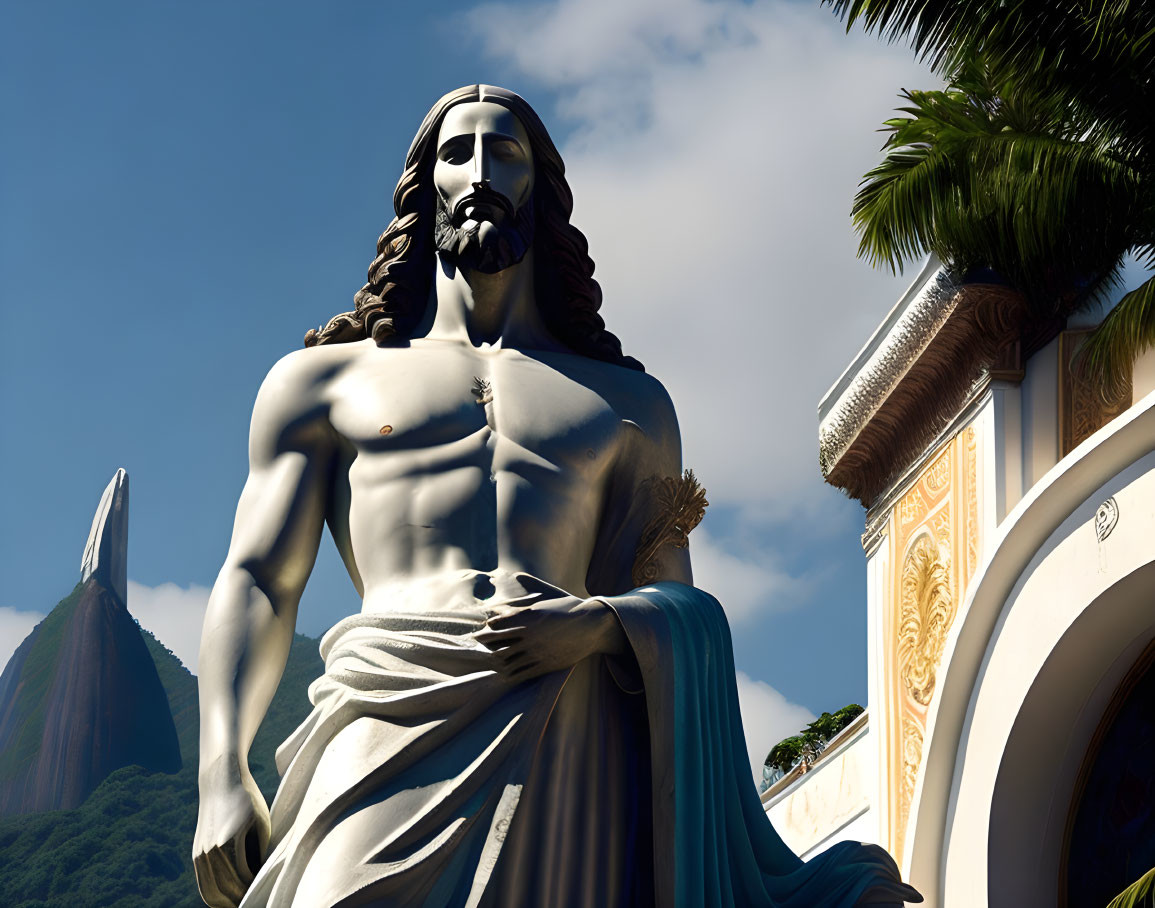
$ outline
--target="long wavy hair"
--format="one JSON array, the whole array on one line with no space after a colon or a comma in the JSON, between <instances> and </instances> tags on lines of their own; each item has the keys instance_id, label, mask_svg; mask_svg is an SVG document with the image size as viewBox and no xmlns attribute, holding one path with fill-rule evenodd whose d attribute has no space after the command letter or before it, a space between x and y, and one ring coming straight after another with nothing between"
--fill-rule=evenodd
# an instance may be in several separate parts
<instances>
[{"instance_id":1,"label":"long wavy hair","mask_svg":"<svg viewBox=\"0 0 1155 908\"><path fill-rule=\"evenodd\" d=\"M436 264L434 229L436 195L432 179L437 137L446 112L454 105L476 101L496 102L515 113L529 136L536 172L532 201L536 221L534 269L535 297L544 323L557 339L576 353L642 371L642 363L622 353L619 339L607 330L598 312L603 299L585 237L570 221L574 199L564 175L564 164L543 123L526 101L511 91L487 85L469 85L444 95L426 115L407 154L404 171L393 195L396 216L377 240L377 255L368 269L368 282L354 295L355 310L335 315L324 327L307 332L304 346L349 342L370 338L381 344L391 337L408 337L421 320L427 307Z\"/></svg>"}]
</instances>

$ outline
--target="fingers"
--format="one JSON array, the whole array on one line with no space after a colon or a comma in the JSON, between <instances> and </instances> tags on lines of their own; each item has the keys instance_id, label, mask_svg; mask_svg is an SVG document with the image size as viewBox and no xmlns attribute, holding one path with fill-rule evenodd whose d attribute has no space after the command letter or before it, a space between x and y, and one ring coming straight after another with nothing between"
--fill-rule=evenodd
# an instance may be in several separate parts
<instances>
[{"instance_id":1,"label":"fingers","mask_svg":"<svg viewBox=\"0 0 1155 908\"><path fill-rule=\"evenodd\" d=\"M248 886L242 883L239 875L221 847L217 846L194 858L194 867L199 891L205 903L213 908L237 908Z\"/></svg>"},{"instance_id":2,"label":"fingers","mask_svg":"<svg viewBox=\"0 0 1155 908\"><path fill-rule=\"evenodd\" d=\"M523 638L524 627L512 627L503 629L478 631L473 634L474 638L484 645L492 649L508 646L521 642Z\"/></svg>"},{"instance_id":3,"label":"fingers","mask_svg":"<svg viewBox=\"0 0 1155 908\"><path fill-rule=\"evenodd\" d=\"M526 621L531 619L526 616L523 610L495 612L486 621L487 628L491 630L500 630L511 629L515 627L524 627Z\"/></svg>"},{"instance_id":4,"label":"fingers","mask_svg":"<svg viewBox=\"0 0 1155 908\"><path fill-rule=\"evenodd\" d=\"M232 839L223 845L215 846L200 854L194 854L194 868L200 893L204 901L212 908L236 908L243 898L262 862L261 834L257 824L249 824L242 827Z\"/></svg>"},{"instance_id":5,"label":"fingers","mask_svg":"<svg viewBox=\"0 0 1155 908\"><path fill-rule=\"evenodd\" d=\"M211 908L233 908L220 891L215 882L208 854L201 853L193 855L194 872L199 893L203 901Z\"/></svg>"},{"instance_id":6,"label":"fingers","mask_svg":"<svg viewBox=\"0 0 1155 908\"><path fill-rule=\"evenodd\" d=\"M515 643L495 652L495 656L505 673L512 673L524 667L529 663L535 663L540 659L541 654L532 649L528 649L524 644Z\"/></svg>"},{"instance_id":7,"label":"fingers","mask_svg":"<svg viewBox=\"0 0 1155 908\"><path fill-rule=\"evenodd\" d=\"M514 599L498 601L484 610L489 619L505 616L515 616L524 612L541 601L541 597L535 594L531 596L518 597Z\"/></svg>"},{"instance_id":8,"label":"fingers","mask_svg":"<svg viewBox=\"0 0 1155 908\"><path fill-rule=\"evenodd\" d=\"M525 590L527 594L534 593L554 598L571 595L568 592L533 575L521 571L512 575L518 584Z\"/></svg>"},{"instance_id":9,"label":"fingers","mask_svg":"<svg viewBox=\"0 0 1155 908\"><path fill-rule=\"evenodd\" d=\"M525 649L520 640L509 640L506 645L493 651L493 668L498 674L509 677L520 674L533 665L537 665L538 659L532 652Z\"/></svg>"},{"instance_id":10,"label":"fingers","mask_svg":"<svg viewBox=\"0 0 1155 908\"><path fill-rule=\"evenodd\" d=\"M521 608L531 605L543 599L541 592L532 592L519 596L507 598L501 600L501 605L495 607L495 609L508 607Z\"/></svg>"}]
</instances>

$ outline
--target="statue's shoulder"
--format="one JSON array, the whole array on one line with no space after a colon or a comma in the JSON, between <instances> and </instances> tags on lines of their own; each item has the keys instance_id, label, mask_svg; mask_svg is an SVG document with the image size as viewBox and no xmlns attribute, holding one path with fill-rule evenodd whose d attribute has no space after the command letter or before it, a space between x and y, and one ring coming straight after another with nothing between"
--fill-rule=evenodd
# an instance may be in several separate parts
<instances>
[{"instance_id":1,"label":"statue's shoulder","mask_svg":"<svg viewBox=\"0 0 1155 908\"><path fill-rule=\"evenodd\" d=\"M612 364L603 364L604 370L612 370L608 400L623 421L633 424L653 443L663 449L680 450L680 437L677 417L673 401L661 381L652 374Z\"/></svg>"},{"instance_id":2,"label":"statue's shoulder","mask_svg":"<svg viewBox=\"0 0 1155 908\"><path fill-rule=\"evenodd\" d=\"M254 425L265 423L273 427L299 421L326 408L334 379L350 364L364 354L363 344L370 341L317 346L295 350L280 358L267 373L258 392L253 414Z\"/></svg>"},{"instance_id":3,"label":"statue's shoulder","mask_svg":"<svg viewBox=\"0 0 1155 908\"><path fill-rule=\"evenodd\" d=\"M372 341L365 341L324 345L297 349L281 357L271 368L265 378L262 387L267 386L288 391L303 392L322 388L347 366L364 356L368 347L375 347Z\"/></svg>"}]
</instances>

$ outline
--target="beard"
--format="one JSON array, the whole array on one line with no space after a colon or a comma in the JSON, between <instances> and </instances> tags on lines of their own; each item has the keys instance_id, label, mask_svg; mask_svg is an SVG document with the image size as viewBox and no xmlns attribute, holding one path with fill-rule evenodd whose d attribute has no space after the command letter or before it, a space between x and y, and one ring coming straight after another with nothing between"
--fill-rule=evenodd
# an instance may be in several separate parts
<instances>
[{"instance_id":1,"label":"beard","mask_svg":"<svg viewBox=\"0 0 1155 908\"><path fill-rule=\"evenodd\" d=\"M482 220L465 220L462 224L448 211L442 198L437 195L434 228L434 242L436 249L458 268L489 274L498 273L522 261L533 242L535 222L533 201L529 200L515 213L505 197L491 191L488 195L482 190L470 196L470 200L486 200L508 213L498 221ZM458 203L458 211L464 206Z\"/></svg>"}]
</instances>

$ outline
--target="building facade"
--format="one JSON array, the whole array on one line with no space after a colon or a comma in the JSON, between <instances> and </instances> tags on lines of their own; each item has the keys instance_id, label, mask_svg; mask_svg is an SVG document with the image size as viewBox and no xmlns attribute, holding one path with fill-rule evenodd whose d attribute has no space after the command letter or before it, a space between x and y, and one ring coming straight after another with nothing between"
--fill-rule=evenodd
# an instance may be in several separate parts
<instances>
[{"instance_id":1,"label":"building facade","mask_svg":"<svg viewBox=\"0 0 1155 908\"><path fill-rule=\"evenodd\" d=\"M1105 398L1072 367L1072 354L1094 321L1031 319L1022 298L998 284L952 285L932 259L820 404L820 461L826 479L866 505L868 716L839 736L806 773L789 774L764 793L764 804L785 839L804 855L849 837L886 846L930 906L1102 906L1155 864L1155 760L1141 756L1148 735L1155 744L1155 708L1146 709L1155 622L1155 352L1138 358L1128 386Z\"/></svg>"}]
</instances>

